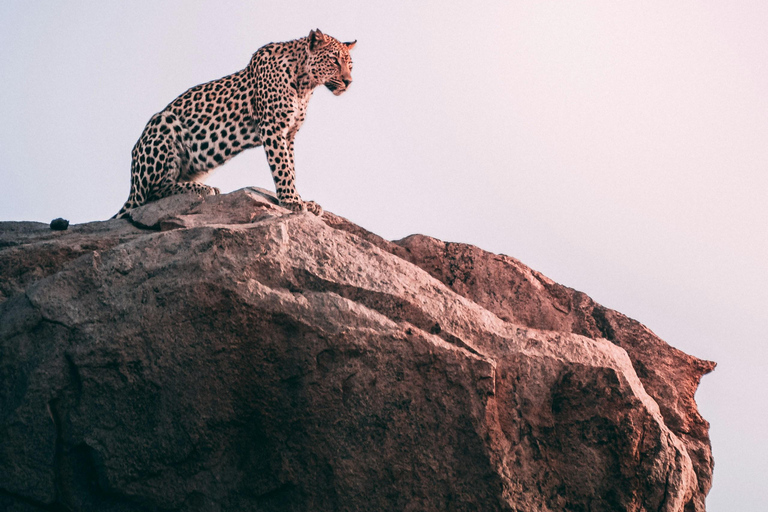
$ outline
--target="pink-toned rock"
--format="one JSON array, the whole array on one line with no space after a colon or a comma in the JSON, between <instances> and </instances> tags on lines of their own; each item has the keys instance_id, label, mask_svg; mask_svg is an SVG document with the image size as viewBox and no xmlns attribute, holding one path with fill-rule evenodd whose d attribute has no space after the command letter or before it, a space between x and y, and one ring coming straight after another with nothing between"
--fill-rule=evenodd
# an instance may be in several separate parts
<instances>
[{"instance_id":1,"label":"pink-toned rock","mask_svg":"<svg viewBox=\"0 0 768 512\"><path fill-rule=\"evenodd\" d=\"M670 346L639 322L597 304L585 294L558 284L511 257L489 253L468 244L447 243L420 235L414 235L395 243L408 251L407 258L456 291L508 321L539 329L578 334L592 338L606 338L626 351L645 389L658 404L667 427L683 441L694 463L700 491L696 510L704 510L703 500L711 486L713 463L708 433L709 425L699 414L693 398L701 377L714 369L716 363L698 359Z\"/></svg>"},{"instance_id":2,"label":"pink-toned rock","mask_svg":"<svg viewBox=\"0 0 768 512\"><path fill-rule=\"evenodd\" d=\"M715 366L669 347L640 324L595 304L583 294L556 284L511 258L419 236L391 243L327 211L322 218L287 212L263 192L248 189L217 197L168 199L137 209L130 219L76 226L55 235L30 223L0 223L0 510L482 510L703 511L712 469L706 423L697 413L693 397L699 378Z\"/></svg>"}]
</instances>

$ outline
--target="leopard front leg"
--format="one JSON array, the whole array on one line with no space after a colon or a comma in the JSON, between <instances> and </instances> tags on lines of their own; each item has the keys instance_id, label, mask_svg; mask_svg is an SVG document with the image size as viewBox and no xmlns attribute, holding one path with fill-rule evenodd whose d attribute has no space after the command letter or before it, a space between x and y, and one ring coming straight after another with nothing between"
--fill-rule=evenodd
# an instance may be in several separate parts
<instances>
[{"instance_id":1,"label":"leopard front leg","mask_svg":"<svg viewBox=\"0 0 768 512\"><path fill-rule=\"evenodd\" d=\"M296 190L295 186L294 143L295 131L284 133L277 131L273 132L266 128L262 128L260 133L264 148L276 188L276 192L280 205L295 212L308 211L318 216L322 214L322 207L313 201L303 201Z\"/></svg>"},{"instance_id":2,"label":"leopard front leg","mask_svg":"<svg viewBox=\"0 0 768 512\"><path fill-rule=\"evenodd\" d=\"M323 208L319 204L314 201L306 201L302 200L302 202L307 211L317 216L322 216L323 212ZM288 135L288 152L291 156L291 162L293 162L294 148L294 144L295 136L298 130L292 130Z\"/></svg>"}]
</instances>

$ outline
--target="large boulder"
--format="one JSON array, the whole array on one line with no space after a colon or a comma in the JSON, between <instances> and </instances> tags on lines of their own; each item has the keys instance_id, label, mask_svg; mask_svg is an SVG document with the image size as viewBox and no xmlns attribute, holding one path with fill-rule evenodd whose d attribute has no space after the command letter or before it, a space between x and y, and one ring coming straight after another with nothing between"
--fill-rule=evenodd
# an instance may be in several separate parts
<instances>
[{"instance_id":1,"label":"large boulder","mask_svg":"<svg viewBox=\"0 0 768 512\"><path fill-rule=\"evenodd\" d=\"M706 423L698 414L693 397L700 378L715 366L669 347L644 326L544 277L515 259L418 235L390 243L329 212L320 217L284 210L264 191L248 189L206 199L179 195L134 210L128 219L77 225L60 232L38 223L0 223L0 510L17 511L298 511L311 510L702 511L711 482L712 462Z\"/></svg>"}]
</instances>

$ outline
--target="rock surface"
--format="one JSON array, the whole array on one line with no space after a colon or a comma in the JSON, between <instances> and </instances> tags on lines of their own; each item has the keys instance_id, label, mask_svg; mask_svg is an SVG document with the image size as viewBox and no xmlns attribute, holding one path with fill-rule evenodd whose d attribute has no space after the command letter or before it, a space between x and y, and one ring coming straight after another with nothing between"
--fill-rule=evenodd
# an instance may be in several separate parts
<instances>
[{"instance_id":1,"label":"rock surface","mask_svg":"<svg viewBox=\"0 0 768 512\"><path fill-rule=\"evenodd\" d=\"M287 212L263 191L248 189L204 199L179 195L136 209L129 219L76 225L59 232L39 223L0 223L0 511L303 511L308 510L703 511L713 468L706 421L699 416L693 397L700 378L715 366L672 348L639 323L593 302L588 296L555 283L512 258L416 235L391 243L327 211L322 218Z\"/></svg>"}]
</instances>

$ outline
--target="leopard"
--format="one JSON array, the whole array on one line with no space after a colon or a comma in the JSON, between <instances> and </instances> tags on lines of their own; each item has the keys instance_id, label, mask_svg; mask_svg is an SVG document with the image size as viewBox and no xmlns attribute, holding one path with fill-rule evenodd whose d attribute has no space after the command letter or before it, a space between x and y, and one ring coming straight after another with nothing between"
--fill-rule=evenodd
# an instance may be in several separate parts
<instances>
[{"instance_id":1,"label":"leopard","mask_svg":"<svg viewBox=\"0 0 768 512\"><path fill-rule=\"evenodd\" d=\"M218 79L192 87L151 117L131 153L131 185L129 197L114 218L125 218L130 210L165 197L177 194L192 193L202 197L221 194L219 189L203 183L204 179L215 169L246 149L263 146L274 183L279 204L291 212L309 212L321 217L324 209L314 201L304 201L295 189L294 140L306 117L307 105L316 87L323 85L336 96L346 92L352 82L352 63L350 52L357 42L341 42L315 28L308 36L285 42L269 43L258 49L244 69Z\"/></svg>"}]
</instances>

